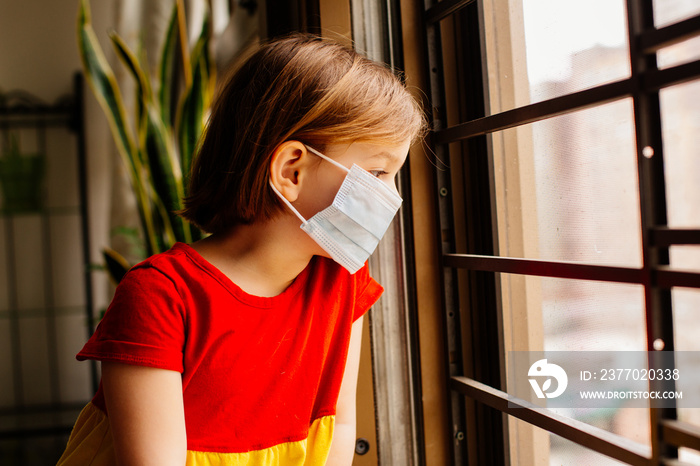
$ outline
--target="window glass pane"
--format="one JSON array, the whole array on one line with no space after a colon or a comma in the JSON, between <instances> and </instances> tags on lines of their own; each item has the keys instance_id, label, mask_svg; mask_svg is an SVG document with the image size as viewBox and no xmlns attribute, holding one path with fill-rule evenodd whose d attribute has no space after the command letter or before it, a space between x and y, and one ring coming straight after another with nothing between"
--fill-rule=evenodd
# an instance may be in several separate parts
<instances>
[{"instance_id":1,"label":"window glass pane","mask_svg":"<svg viewBox=\"0 0 700 466\"><path fill-rule=\"evenodd\" d=\"M600 282L530 277L533 281L540 281L542 304L542 316L545 351L646 351L646 343L643 287L639 285L604 283Z\"/></svg>"},{"instance_id":2,"label":"window glass pane","mask_svg":"<svg viewBox=\"0 0 700 466\"><path fill-rule=\"evenodd\" d=\"M549 464L553 466L566 465L583 465L612 466L623 465L627 464L601 454L551 433L550 435L551 449L550 460ZM638 411L643 416L648 414L645 410L639 409L626 411ZM637 420L644 424L648 424L648 418Z\"/></svg>"},{"instance_id":3,"label":"window glass pane","mask_svg":"<svg viewBox=\"0 0 700 466\"><path fill-rule=\"evenodd\" d=\"M671 24L694 16L700 14L700 3L696 0L653 0L654 14L654 23L657 28Z\"/></svg>"},{"instance_id":4,"label":"window glass pane","mask_svg":"<svg viewBox=\"0 0 700 466\"><path fill-rule=\"evenodd\" d=\"M676 288L672 290L675 349L679 351L700 351L700 341L698 337L700 333L700 290L694 289ZM683 421L700 426L700 408L686 406L683 400L679 400L678 418ZM700 453L688 450L683 454L687 456L687 461L695 461L691 464L700 464ZM700 374L700 367L681 367L682 373L693 374Z\"/></svg>"},{"instance_id":5,"label":"window glass pane","mask_svg":"<svg viewBox=\"0 0 700 466\"><path fill-rule=\"evenodd\" d=\"M700 59L700 37L696 37L659 50L657 56L657 64L660 69L672 67Z\"/></svg>"},{"instance_id":6,"label":"window glass pane","mask_svg":"<svg viewBox=\"0 0 700 466\"><path fill-rule=\"evenodd\" d=\"M594 0L583 2L571 0L511 0L507 2L488 1L484 3L486 63L488 70L491 114L626 78L630 75L626 21L624 0Z\"/></svg>"},{"instance_id":7,"label":"window glass pane","mask_svg":"<svg viewBox=\"0 0 700 466\"><path fill-rule=\"evenodd\" d=\"M664 156L668 222L671 227L681 227L696 228L700 227L700 186L697 181L697 175L700 171L700 159L697 155L700 144L700 118L694 96L700 95L700 80L664 89L660 93L664 150ZM676 332L676 346L694 342L690 335L700 335L700 318L687 316L686 313L695 313L700 307L700 300L691 298L692 294L687 294L685 290L674 291L674 306L676 311L675 320L685 320L684 324L679 327L676 321L676 328L684 330ZM675 269L700 270L700 246L672 246L670 250L671 264ZM693 350L700 350L700 346L696 346Z\"/></svg>"},{"instance_id":8,"label":"window glass pane","mask_svg":"<svg viewBox=\"0 0 700 466\"><path fill-rule=\"evenodd\" d=\"M505 351L646 351L646 341L643 286L639 285L610 283L542 277L501 274L502 302L504 318Z\"/></svg>"},{"instance_id":9,"label":"window glass pane","mask_svg":"<svg viewBox=\"0 0 700 466\"><path fill-rule=\"evenodd\" d=\"M610 265L641 266L641 246L637 173L631 100L627 99L598 107L576 112L493 134L491 138L494 161L495 188L499 235L499 255L504 256L585 262Z\"/></svg>"},{"instance_id":10,"label":"window glass pane","mask_svg":"<svg viewBox=\"0 0 700 466\"><path fill-rule=\"evenodd\" d=\"M501 274L504 343L505 351L646 351L646 343L644 307L644 291L642 285L618 284L588 281ZM648 407L626 407L622 404L611 408L581 408L576 406L553 409L557 413L609 431L642 444L650 444ZM599 464L582 461L587 456L583 450L572 450L553 439L551 443L552 453L551 464ZM581 461L562 461L572 455L581 455ZM509 380L507 385L512 386L519 381ZM510 368L506 368L510 378Z\"/></svg>"},{"instance_id":11,"label":"window glass pane","mask_svg":"<svg viewBox=\"0 0 700 466\"><path fill-rule=\"evenodd\" d=\"M687 464L694 465L700 465L700 452L692 449L682 447L679 450L679 460Z\"/></svg>"},{"instance_id":12,"label":"window glass pane","mask_svg":"<svg viewBox=\"0 0 700 466\"><path fill-rule=\"evenodd\" d=\"M654 19L656 27L663 27L689 18L696 15L700 14L700 3L696 0L654 0ZM700 59L700 37L696 37L660 50L657 55L658 66L662 69Z\"/></svg>"},{"instance_id":13,"label":"window glass pane","mask_svg":"<svg viewBox=\"0 0 700 466\"><path fill-rule=\"evenodd\" d=\"M700 185L697 178L700 173L700 160L698 156L700 145L700 115L697 98L700 94L700 80L660 90L660 98L664 152L665 177L668 206L668 224L673 227L700 227ZM684 259L683 255L675 255L673 259L686 261L700 265L700 255L695 255L694 260Z\"/></svg>"},{"instance_id":14,"label":"window glass pane","mask_svg":"<svg viewBox=\"0 0 700 466\"><path fill-rule=\"evenodd\" d=\"M510 444L512 465L541 465L548 464L553 466L570 465L580 465L613 466L625 464L539 428L530 425L514 417L509 417L508 421L511 434L511 440ZM644 409L628 409L622 414L629 415L648 416L648 411ZM622 415L616 422L622 423L631 421L631 419L625 420ZM640 422L643 428L649 421L645 419ZM635 410L639 413L630 413Z\"/></svg>"}]
</instances>

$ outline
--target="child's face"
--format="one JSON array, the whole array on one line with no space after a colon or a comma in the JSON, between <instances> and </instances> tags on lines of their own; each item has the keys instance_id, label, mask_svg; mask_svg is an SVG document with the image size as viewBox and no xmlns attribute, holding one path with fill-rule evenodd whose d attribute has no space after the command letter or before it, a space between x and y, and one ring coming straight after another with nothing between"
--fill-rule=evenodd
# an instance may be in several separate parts
<instances>
[{"instance_id":1,"label":"child's face","mask_svg":"<svg viewBox=\"0 0 700 466\"><path fill-rule=\"evenodd\" d=\"M366 143L356 143L348 145L329 145L323 154L349 169L355 164L375 176L396 192L396 185L395 181L399 170L406 160L409 147L409 142L397 146ZM307 175L294 205L297 210L308 220L320 211L331 205L347 173L335 165L309 152L309 156L317 158ZM319 246L314 254L327 255Z\"/></svg>"},{"instance_id":2,"label":"child's face","mask_svg":"<svg viewBox=\"0 0 700 466\"><path fill-rule=\"evenodd\" d=\"M409 142L395 146L366 143L355 143L348 145L331 145L326 148L325 155L349 169L355 164L379 178L383 182L396 191L396 176L406 159L409 147ZM309 218L319 211L327 207L331 204L347 173L334 165L318 157L316 168L312 173L311 183L305 184L303 204L299 204L300 209L305 218Z\"/></svg>"}]
</instances>

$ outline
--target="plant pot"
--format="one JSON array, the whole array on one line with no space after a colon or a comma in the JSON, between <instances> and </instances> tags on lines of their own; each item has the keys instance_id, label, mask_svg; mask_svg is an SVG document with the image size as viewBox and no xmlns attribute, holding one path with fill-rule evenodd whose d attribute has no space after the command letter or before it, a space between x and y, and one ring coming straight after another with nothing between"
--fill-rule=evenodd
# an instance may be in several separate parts
<instances>
[{"instance_id":1,"label":"plant pot","mask_svg":"<svg viewBox=\"0 0 700 466\"><path fill-rule=\"evenodd\" d=\"M2 194L2 211L11 214L40 211L43 203L43 192L42 185L45 169L45 160L42 154L33 154L29 155L15 156L0 158L0 186Z\"/></svg>"}]
</instances>

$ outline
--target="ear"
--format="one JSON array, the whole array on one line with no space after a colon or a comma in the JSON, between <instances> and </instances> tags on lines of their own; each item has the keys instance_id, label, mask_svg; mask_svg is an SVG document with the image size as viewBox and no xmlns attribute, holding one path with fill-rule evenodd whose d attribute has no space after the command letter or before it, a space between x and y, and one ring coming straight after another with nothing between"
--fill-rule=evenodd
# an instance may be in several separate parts
<instances>
[{"instance_id":1,"label":"ear","mask_svg":"<svg viewBox=\"0 0 700 466\"><path fill-rule=\"evenodd\" d=\"M273 153L270 164L270 180L277 190L290 202L294 202L298 197L309 166L313 161L309 153L304 144L298 141L285 141L276 148Z\"/></svg>"}]
</instances>

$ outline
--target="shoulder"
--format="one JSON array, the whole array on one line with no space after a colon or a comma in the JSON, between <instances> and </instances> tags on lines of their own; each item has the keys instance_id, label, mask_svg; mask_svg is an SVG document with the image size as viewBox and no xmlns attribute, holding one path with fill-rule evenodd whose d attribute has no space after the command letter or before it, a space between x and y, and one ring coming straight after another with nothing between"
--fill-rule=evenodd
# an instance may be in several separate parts
<instances>
[{"instance_id":1,"label":"shoulder","mask_svg":"<svg viewBox=\"0 0 700 466\"><path fill-rule=\"evenodd\" d=\"M192 276L192 272L199 269L188 250L190 247L182 243L176 243L172 248L164 252L156 254L133 266L125 275L119 285L120 287L131 286L139 287L145 284L151 284L161 282L171 282L173 286L177 287L179 280Z\"/></svg>"},{"instance_id":2,"label":"shoulder","mask_svg":"<svg viewBox=\"0 0 700 466\"><path fill-rule=\"evenodd\" d=\"M181 309L184 295L189 288L186 282L196 275L193 271L195 267L179 243L168 251L154 255L135 265L127 272L117 286L109 308L121 307L131 309L139 309L161 307L167 307L172 310Z\"/></svg>"},{"instance_id":3,"label":"shoulder","mask_svg":"<svg viewBox=\"0 0 700 466\"><path fill-rule=\"evenodd\" d=\"M192 258L191 247L183 243L176 243L167 251L153 255L132 267L127 274L132 273L143 273L149 269L152 273L159 272L164 275L171 275L176 274L183 269L191 269L197 267Z\"/></svg>"}]
</instances>

